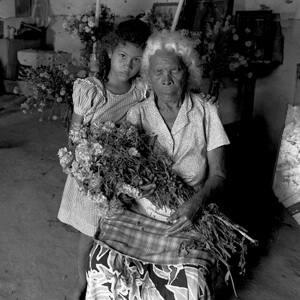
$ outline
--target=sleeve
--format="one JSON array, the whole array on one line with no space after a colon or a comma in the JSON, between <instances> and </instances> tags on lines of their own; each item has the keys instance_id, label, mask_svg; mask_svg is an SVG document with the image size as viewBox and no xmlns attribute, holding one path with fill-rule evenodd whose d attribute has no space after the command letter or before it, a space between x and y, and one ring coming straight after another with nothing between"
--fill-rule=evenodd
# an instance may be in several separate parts
<instances>
[{"instance_id":1,"label":"sleeve","mask_svg":"<svg viewBox=\"0 0 300 300\"><path fill-rule=\"evenodd\" d=\"M93 106L94 104L94 98L95 100L97 94L97 90L96 86L92 83L85 79L78 79L74 82L73 89L73 96L72 94L74 111L77 115L85 116Z\"/></svg>"},{"instance_id":2,"label":"sleeve","mask_svg":"<svg viewBox=\"0 0 300 300\"><path fill-rule=\"evenodd\" d=\"M223 126L219 117L219 116L216 105L206 101L205 106L205 121L206 129L207 147L207 151L210 151L219 147L222 146L230 144L229 140Z\"/></svg>"},{"instance_id":3,"label":"sleeve","mask_svg":"<svg viewBox=\"0 0 300 300\"><path fill-rule=\"evenodd\" d=\"M142 124L141 120L141 116L139 107L140 107L138 103L137 105L136 105L129 109L126 116L126 120L133 125L140 127Z\"/></svg>"}]
</instances>

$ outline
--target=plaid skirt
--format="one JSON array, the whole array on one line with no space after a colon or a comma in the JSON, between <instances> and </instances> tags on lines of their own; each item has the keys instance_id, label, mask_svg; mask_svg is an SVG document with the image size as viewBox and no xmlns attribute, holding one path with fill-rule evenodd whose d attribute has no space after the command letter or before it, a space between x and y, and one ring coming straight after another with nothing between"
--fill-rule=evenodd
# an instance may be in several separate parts
<instances>
[{"instance_id":1,"label":"plaid skirt","mask_svg":"<svg viewBox=\"0 0 300 300\"><path fill-rule=\"evenodd\" d=\"M212 300L213 298L209 285L208 275L206 269L200 266L188 265L162 265L147 263L131 258L95 243L90 255L90 266L87 275L87 287L86 300Z\"/></svg>"}]
</instances>

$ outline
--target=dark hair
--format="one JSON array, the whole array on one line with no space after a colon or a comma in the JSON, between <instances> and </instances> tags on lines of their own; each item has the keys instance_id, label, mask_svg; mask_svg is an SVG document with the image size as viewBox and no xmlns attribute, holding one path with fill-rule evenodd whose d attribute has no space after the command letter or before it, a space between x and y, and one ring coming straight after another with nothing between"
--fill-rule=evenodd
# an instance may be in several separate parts
<instances>
[{"instance_id":1,"label":"dark hair","mask_svg":"<svg viewBox=\"0 0 300 300\"><path fill-rule=\"evenodd\" d=\"M129 20L121 22L118 26L116 32L116 34L119 38L119 42L129 42L134 44L143 49L145 48L146 42L151 33L150 30L149 26L144 22L138 19L129 19Z\"/></svg>"},{"instance_id":2,"label":"dark hair","mask_svg":"<svg viewBox=\"0 0 300 300\"><path fill-rule=\"evenodd\" d=\"M110 61L107 50L115 49L119 44L129 42L143 49L145 48L147 40L151 33L150 28L146 23L138 19L130 19L119 23L115 31L108 34L102 38L99 42L98 50L100 70L97 76L103 84L107 79L110 68Z\"/></svg>"}]
</instances>

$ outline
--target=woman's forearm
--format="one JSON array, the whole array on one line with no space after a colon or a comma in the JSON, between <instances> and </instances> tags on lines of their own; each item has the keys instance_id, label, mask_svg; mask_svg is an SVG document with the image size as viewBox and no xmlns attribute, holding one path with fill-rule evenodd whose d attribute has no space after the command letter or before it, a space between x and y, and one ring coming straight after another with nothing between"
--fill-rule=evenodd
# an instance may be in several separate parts
<instances>
[{"instance_id":1,"label":"woman's forearm","mask_svg":"<svg viewBox=\"0 0 300 300\"><path fill-rule=\"evenodd\" d=\"M224 153L224 147L220 147L210 151L207 153L208 167L208 177L203 186L197 191L193 197L193 201L195 201L195 205L199 204L199 209L208 202L215 201L220 195L224 189L225 182L226 178L225 164Z\"/></svg>"},{"instance_id":2,"label":"woman's forearm","mask_svg":"<svg viewBox=\"0 0 300 300\"><path fill-rule=\"evenodd\" d=\"M225 185L225 180L226 180L225 176L217 174L214 174L207 179L203 187L193 195L193 201L195 201L195 206L199 208L199 209L210 202L212 202L216 200L221 195Z\"/></svg>"}]
</instances>

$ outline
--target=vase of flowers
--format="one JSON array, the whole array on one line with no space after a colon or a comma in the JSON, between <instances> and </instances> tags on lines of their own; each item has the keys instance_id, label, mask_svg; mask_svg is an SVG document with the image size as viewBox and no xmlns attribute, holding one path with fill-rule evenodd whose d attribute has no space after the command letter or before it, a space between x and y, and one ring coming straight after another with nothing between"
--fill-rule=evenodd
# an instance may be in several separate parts
<instances>
[{"instance_id":1,"label":"vase of flowers","mask_svg":"<svg viewBox=\"0 0 300 300\"><path fill-rule=\"evenodd\" d=\"M100 8L99 23L100 24L96 24L95 15L95 8L82 14L69 16L66 19L63 23L63 28L74 38L79 38L82 43L83 43L84 47L81 54L82 62L85 66L89 62L90 56L93 51L93 46L95 42L99 40L113 29L115 20L115 16L108 7L102 4Z\"/></svg>"}]
</instances>

